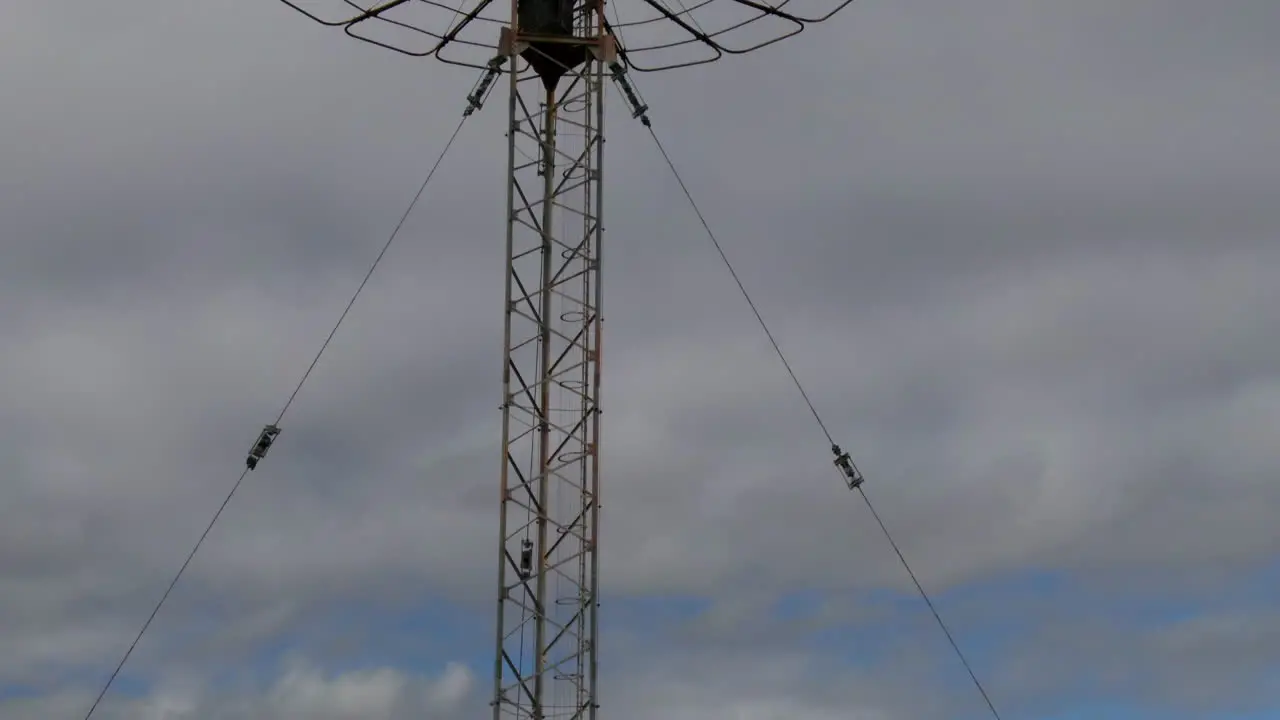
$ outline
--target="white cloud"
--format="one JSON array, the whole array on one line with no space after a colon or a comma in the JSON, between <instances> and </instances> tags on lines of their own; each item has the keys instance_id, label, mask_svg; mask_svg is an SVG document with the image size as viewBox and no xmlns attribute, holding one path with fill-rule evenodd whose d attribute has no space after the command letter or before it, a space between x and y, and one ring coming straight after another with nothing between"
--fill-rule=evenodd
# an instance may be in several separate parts
<instances>
[{"instance_id":1,"label":"white cloud","mask_svg":"<svg viewBox=\"0 0 1280 720\"><path fill-rule=\"evenodd\" d=\"M466 704L475 689L474 675L466 666L450 662L438 676L415 675L396 668L386 667L327 674L304 660L295 657L264 692L253 694L209 688L192 681L171 681L146 698L130 700L109 697L94 714L108 720L131 718L144 720L406 720L417 717L429 720L452 720L463 717ZM83 697L66 695L35 700L0 701L0 713L15 720L65 716Z\"/></svg>"}]
</instances>

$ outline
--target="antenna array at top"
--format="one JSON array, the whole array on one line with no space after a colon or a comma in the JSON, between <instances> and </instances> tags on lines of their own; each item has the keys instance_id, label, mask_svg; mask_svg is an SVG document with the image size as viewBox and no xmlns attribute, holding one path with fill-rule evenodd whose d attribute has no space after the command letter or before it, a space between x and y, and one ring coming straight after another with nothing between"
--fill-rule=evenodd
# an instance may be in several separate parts
<instances>
[{"instance_id":1,"label":"antenna array at top","mask_svg":"<svg viewBox=\"0 0 1280 720\"><path fill-rule=\"evenodd\" d=\"M619 59L628 67L643 73L712 63L725 56L751 52L800 33L809 24L826 21L854 0L613 0L607 3L605 28L618 39ZM354 38L410 56L435 57L445 63L480 69L487 68L501 28L510 23L511 4L492 0L465 0L452 4L447 0L382 0L365 9L351 0L280 0L320 24L342 28Z\"/></svg>"}]
</instances>

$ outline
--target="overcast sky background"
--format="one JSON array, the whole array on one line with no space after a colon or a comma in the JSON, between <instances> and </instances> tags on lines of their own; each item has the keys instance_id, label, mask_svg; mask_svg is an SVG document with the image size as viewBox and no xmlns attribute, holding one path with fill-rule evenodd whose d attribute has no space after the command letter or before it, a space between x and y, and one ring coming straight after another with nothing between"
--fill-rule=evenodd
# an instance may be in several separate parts
<instances>
[{"instance_id":1,"label":"overcast sky background","mask_svg":"<svg viewBox=\"0 0 1280 720\"><path fill-rule=\"evenodd\" d=\"M657 129L828 423L868 476L867 488L1008 720L1240 720L1280 716L1280 193L1280 5L1270 0L965 0L860 0L830 23L759 54L671 75L637 77ZM477 74L365 46L268 0L127 3L22 3L0 30L0 594L0 716L8 720L79 718L235 478L255 433L275 416L452 129ZM102 720L463 720L486 708L491 664L502 292L503 103L494 101L466 127L424 200L290 412L279 445L237 496L99 711ZM824 442L647 136L616 103L609 117L606 425L601 704L614 720L977 720L987 712L859 499L841 486Z\"/></svg>"}]
</instances>

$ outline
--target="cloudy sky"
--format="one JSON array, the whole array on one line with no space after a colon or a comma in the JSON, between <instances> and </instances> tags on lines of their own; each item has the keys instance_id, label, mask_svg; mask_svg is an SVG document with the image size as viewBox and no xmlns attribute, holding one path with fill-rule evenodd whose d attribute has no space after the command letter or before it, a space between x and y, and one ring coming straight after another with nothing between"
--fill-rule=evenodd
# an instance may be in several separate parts
<instances>
[{"instance_id":1,"label":"cloudy sky","mask_svg":"<svg viewBox=\"0 0 1280 720\"><path fill-rule=\"evenodd\" d=\"M1270 0L966 0L859 0L831 23L757 55L669 75L636 77L660 134L834 433L868 475L868 490L1008 720L1250 720L1280 717L1280 311L1280 5ZM258 428L273 419L453 127L476 74L364 46L268 0L23 4L8 11L0 36L0 495L0 718L78 720L235 478ZM501 345L503 105L493 102L466 127L413 219L291 410L278 446L237 496L99 711L102 720L463 720L484 711L491 663ZM839 485L825 443L644 131L616 105L610 119L608 321L601 705L613 720L980 720L986 710L859 499Z\"/></svg>"}]
</instances>

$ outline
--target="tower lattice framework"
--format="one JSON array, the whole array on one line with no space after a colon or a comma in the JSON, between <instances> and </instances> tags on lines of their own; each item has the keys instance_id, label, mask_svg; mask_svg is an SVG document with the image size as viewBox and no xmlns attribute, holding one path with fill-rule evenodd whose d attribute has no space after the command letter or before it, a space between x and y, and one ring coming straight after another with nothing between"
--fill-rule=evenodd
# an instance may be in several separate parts
<instances>
[{"instance_id":1,"label":"tower lattice framework","mask_svg":"<svg viewBox=\"0 0 1280 720\"><path fill-rule=\"evenodd\" d=\"M463 0L461 7L434 0L384 0L365 7L352 0L280 0L311 19L364 41L407 55L485 71L468 101L467 115L479 108L500 75L508 82L507 123L506 281L503 372L500 541L492 695L492 717L538 720L596 718L600 590L598 550L600 510L600 417L602 304L604 88L607 79L618 86L635 116L648 125L647 109L628 80L627 71L651 72L702 64L763 48L833 16L853 0L610 0L611 15L604 0ZM619 1L628 4L628 18L617 11Z\"/></svg>"},{"instance_id":2,"label":"tower lattice framework","mask_svg":"<svg viewBox=\"0 0 1280 720\"><path fill-rule=\"evenodd\" d=\"M529 59L508 76L507 290L505 308L499 584L493 694L495 718L595 718L597 653L599 417L601 313L602 167L605 66L613 59L614 47L596 12L585 12L575 21L575 34L542 41L536 35L503 31L501 54Z\"/></svg>"}]
</instances>

